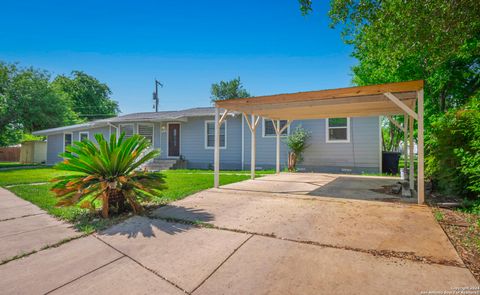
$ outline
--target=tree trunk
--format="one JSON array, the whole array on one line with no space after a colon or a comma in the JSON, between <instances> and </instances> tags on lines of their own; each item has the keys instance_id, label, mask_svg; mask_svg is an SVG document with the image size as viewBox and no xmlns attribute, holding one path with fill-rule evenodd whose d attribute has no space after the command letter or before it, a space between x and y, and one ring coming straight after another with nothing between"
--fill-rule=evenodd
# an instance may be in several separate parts
<instances>
[{"instance_id":1,"label":"tree trunk","mask_svg":"<svg viewBox=\"0 0 480 295\"><path fill-rule=\"evenodd\" d=\"M288 158L288 170L291 172L295 171L297 162L297 157L295 153L294 152L290 152Z\"/></svg>"},{"instance_id":2,"label":"tree trunk","mask_svg":"<svg viewBox=\"0 0 480 295\"><path fill-rule=\"evenodd\" d=\"M108 218L109 214L109 200L108 193L106 192L104 192L102 196L102 214L103 218Z\"/></svg>"}]
</instances>

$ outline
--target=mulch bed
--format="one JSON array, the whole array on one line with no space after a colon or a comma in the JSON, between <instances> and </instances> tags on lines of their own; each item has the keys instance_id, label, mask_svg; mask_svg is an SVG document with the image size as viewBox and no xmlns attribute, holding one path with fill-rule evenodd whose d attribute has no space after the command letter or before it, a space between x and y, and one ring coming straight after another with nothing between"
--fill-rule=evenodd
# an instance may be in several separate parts
<instances>
[{"instance_id":1,"label":"mulch bed","mask_svg":"<svg viewBox=\"0 0 480 295\"><path fill-rule=\"evenodd\" d=\"M438 221L454 246L467 267L468 267L479 283L480 281L480 228L479 223L480 217L477 215L465 213L455 210L435 207L433 210Z\"/></svg>"}]
</instances>

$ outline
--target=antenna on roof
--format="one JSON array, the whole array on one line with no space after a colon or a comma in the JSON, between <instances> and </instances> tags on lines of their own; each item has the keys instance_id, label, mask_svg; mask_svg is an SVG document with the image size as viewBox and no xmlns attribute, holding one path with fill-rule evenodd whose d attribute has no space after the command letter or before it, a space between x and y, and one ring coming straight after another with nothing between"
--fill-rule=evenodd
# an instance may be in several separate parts
<instances>
[{"instance_id":1,"label":"antenna on roof","mask_svg":"<svg viewBox=\"0 0 480 295\"><path fill-rule=\"evenodd\" d=\"M153 100L154 104L153 107L155 110L155 112L158 112L159 100L158 92L158 88L159 84L163 89L163 84L156 79L155 80L155 92L153 94Z\"/></svg>"}]
</instances>

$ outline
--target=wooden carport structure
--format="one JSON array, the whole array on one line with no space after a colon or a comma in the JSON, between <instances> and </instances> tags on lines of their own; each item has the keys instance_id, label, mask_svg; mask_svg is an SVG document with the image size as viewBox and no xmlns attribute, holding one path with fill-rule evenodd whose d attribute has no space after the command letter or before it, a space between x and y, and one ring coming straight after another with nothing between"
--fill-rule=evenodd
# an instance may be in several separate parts
<instances>
[{"instance_id":1,"label":"wooden carport structure","mask_svg":"<svg viewBox=\"0 0 480 295\"><path fill-rule=\"evenodd\" d=\"M280 120L288 120L287 126L294 120L301 120L346 117L385 116L404 132L404 149L405 161L407 157L407 139L409 143L409 163L404 163L409 166L409 174L410 189L414 190L414 163L413 144L414 120L417 120L418 130L417 154L418 153L417 189L418 203L422 204L424 200L424 124L423 120L424 102L423 80L365 86L313 91L236 99L232 99L215 102L215 138L214 161L214 187L219 187L220 153L220 127L229 112L238 112L242 113L252 134L251 146L251 178L255 179L255 170L256 150L255 137L258 124L261 117L272 120L276 135L276 172L280 173L280 136L283 130L280 126ZM402 125L393 119L391 115L404 115L404 124ZM222 115L219 110L223 109Z\"/></svg>"}]
</instances>

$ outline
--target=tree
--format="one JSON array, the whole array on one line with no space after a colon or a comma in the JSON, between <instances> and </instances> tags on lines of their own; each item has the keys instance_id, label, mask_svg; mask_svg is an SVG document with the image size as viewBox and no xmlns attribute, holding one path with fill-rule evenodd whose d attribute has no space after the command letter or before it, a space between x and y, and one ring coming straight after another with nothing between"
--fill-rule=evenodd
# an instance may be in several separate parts
<instances>
[{"instance_id":1,"label":"tree","mask_svg":"<svg viewBox=\"0 0 480 295\"><path fill-rule=\"evenodd\" d=\"M143 164L159 155L159 150L146 151L151 143L145 138L137 134L125 140L123 132L117 140L116 135L112 134L109 141L105 140L102 134L95 134L97 144L87 139L67 147L66 152L60 155L66 159L54 167L60 170L79 172L73 175L66 175L53 179L54 184L52 190L59 200L58 206L66 206L80 203L82 207L94 209L96 199L101 200L103 217L108 218L110 209L116 208L117 213L122 213L128 204L135 213L140 213L143 209L138 200L147 199L155 193L154 189L162 189L164 183L162 174L156 173L150 173L137 170Z\"/></svg>"},{"instance_id":2,"label":"tree","mask_svg":"<svg viewBox=\"0 0 480 295\"><path fill-rule=\"evenodd\" d=\"M480 6L476 0L445 1L441 0L412 1L394 0L380 1L376 0L332 0L329 15L331 19L331 27L341 26L343 41L353 46L353 55L359 62L353 69L353 82L358 85L365 85L421 79L425 80L425 134L428 141L431 126L437 115L442 114L449 109L461 107L470 101L480 90L480 17ZM299 0L302 14L309 14L312 10L312 2L308 0ZM398 136L399 130L394 128L392 132ZM401 117L396 117L397 121L403 121Z\"/></svg>"},{"instance_id":3,"label":"tree","mask_svg":"<svg viewBox=\"0 0 480 295\"><path fill-rule=\"evenodd\" d=\"M95 78L81 71L73 71L70 76L61 75L56 77L52 83L53 86L56 92L70 102L72 110L81 118L88 120L93 120L112 117L117 115L120 110L117 102L111 99L111 89L104 83L102 83Z\"/></svg>"},{"instance_id":4,"label":"tree","mask_svg":"<svg viewBox=\"0 0 480 295\"><path fill-rule=\"evenodd\" d=\"M217 83L212 84L211 89L211 99L213 103L216 100L223 100L235 98L241 98L250 97L249 93L243 86L240 80L240 77L227 81L221 81Z\"/></svg>"},{"instance_id":5,"label":"tree","mask_svg":"<svg viewBox=\"0 0 480 295\"><path fill-rule=\"evenodd\" d=\"M480 23L480 6L476 0L447 1L443 0L410 1L396 0L381 1L375 0L332 0L329 13L332 27L341 26L343 38L347 44L353 45L353 55L360 62L353 68L355 84L360 85L422 79L426 81L426 116L463 105L480 90L480 85ZM302 14L308 14L312 9L310 0L300 0Z\"/></svg>"},{"instance_id":6,"label":"tree","mask_svg":"<svg viewBox=\"0 0 480 295\"><path fill-rule=\"evenodd\" d=\"M297 163L303 162L303 153L308 146L308 142L311 137L311 133L306 130L300 126L298 126L293 133L288 136L286 140L287 145L290 150L288 158L288 171L295 171Z\"/></svg>"},{"instance_id":7,"label":"tree","mask_svg":"<svg viewBox=\"0 0 480 295\"><path fill-rule=\"evenodd\" d=\"M68 103L53 90L50 83L50 76L47 72L31 68L19 68L14 64L7 64L0 61L0 145L14 144L20 138L22 133L42 129L50 128L77 122L78 118L70 109Z\"/></svg>"}]
</instances>

